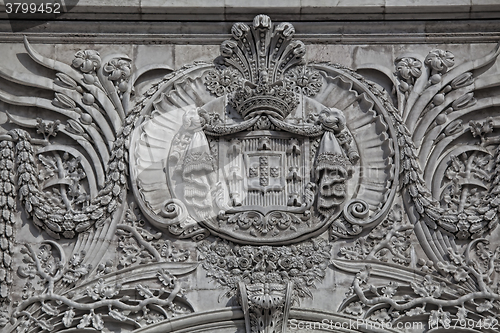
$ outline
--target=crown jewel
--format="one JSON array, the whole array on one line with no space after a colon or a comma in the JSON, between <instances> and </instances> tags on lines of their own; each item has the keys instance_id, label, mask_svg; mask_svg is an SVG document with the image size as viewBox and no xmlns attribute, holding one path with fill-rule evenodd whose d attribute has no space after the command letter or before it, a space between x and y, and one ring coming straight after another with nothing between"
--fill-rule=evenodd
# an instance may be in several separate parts
<instances>
[{"instance_id":1,"label":"crown jewel","mask_svg":"<svg viewBox=\"0 0 500 333\"><path fill-rule=\"evenodd\" d=\"M257 15L254 20L252 28L243 23L236 23L232 29L233 38L222 43L221 52L225 65L235 68L242 74L245 81L242 86L237 89L231 99L232 106L246 119L251 118L258 114L268 114L280 119L286 118L298 105L298 97L286 84L284 80L284 73L291 67L304 63L305 46L301 41L291 40L295 31L293 26L289 23L281 23L274 28L269 17L265 15Z\"/></svg>"}]
</instances>

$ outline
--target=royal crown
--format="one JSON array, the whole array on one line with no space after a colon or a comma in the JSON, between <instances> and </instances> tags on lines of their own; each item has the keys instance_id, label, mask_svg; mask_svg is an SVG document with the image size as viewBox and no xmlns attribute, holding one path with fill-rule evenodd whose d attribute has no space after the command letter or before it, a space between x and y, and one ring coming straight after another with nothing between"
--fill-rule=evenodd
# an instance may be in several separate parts
<instances>
[{"instance_id":1,"label":"royal crown","mask_svg":"<svg viewBox=\"0 0 500 333\"><path fill-rule=\"evenodd\" d=\"M281 23L274 28L269 17L265 15L258 15L254 19L252 28L243 23L236 23L232 29L232 39L221 43L221 54L225 65L236 69L243 75L244 83L233 93L230 103L246 120L260 114L266 114L283 120L297 107L299 100L295 93L287 87L283 79L284 73L291 67L304 63L305 47L301 41L291 40L295 31L293 26L289 23Z\"/></svg>"},{"instance_id":2,"label":"royal crown","mask_svg":"<svg viewBox=\"0 0 500 333\"><path fill-rule=\"evenodd\" d=\"M281 120L287 117L297 106L299 101L295 93L287 88L283 81L276 82L272 84L268 84L264 78L261 78L261 82L257 85L247 82L240 88L236 90L230 102L233 107L241 114L244 119L248 119L260 114L268 114ZM268 75L265 72L262 76Z\"/></svg>"}]
</instances>

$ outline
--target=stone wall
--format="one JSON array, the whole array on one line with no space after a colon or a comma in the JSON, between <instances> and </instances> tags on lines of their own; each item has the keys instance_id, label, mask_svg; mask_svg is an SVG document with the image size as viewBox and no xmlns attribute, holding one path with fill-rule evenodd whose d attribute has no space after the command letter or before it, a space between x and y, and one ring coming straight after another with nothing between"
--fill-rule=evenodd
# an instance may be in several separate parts
<instances>
[{"instance_id":1,"label":"stone wall","mask_svg":"<svg viewBox=\"0 0 500 333\"><path fill-rule=\"evenodd\" d=\"M39 13L32 16L7 14L10 4L0 4L0 271L0 323L2 332L289 332L442 332L447 331L498 332L500 243L497 214L500 210L498 163L500 93L499 4L476 0L418 3L399 1L340 2L334 6L316 1L232 3L228 1L167 3L140 1L66 3L62 14L51 17Z\"/></svg>"}]
</instances>

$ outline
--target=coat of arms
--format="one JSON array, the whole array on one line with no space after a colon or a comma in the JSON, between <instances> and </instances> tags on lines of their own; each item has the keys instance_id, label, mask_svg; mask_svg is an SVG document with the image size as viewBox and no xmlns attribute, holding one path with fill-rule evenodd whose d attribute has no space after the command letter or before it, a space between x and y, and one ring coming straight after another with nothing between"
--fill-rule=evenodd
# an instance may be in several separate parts
<instances>
[{"instance_id":1,"label":"coat of arms","mask_svg":"<svg viewBox=\"0 0 500 333\"><path fill-rule=\"evenodd\" d=\"M304 44L293 39L294 27L287 22L274 26L266 15L255 17L252 27L242 23L235 24L232 31L233 38L221 44L221 55L212 63L201 63L185 70L184 75L172 79L157 92L155 102L147 106L150 117L136 131L132 149L132 171L136 178L138 197L144 199L142 207L155 225L169 225L168 217L175 216L175 221L184 225L183 230L190 225L201 234L210 232L232 240L263 244L286 243L323 230L338 217L340 223L369 224L380 219L380 198L370 197L375 193L387 197L392 188L387 170L394 166L383 162L385 157L390 157L391 150L377 132L386 125L382 117L373 117L373 106L364 94L318 64L306 65ZM360 152L367 153L383 165L362 164L359 160ZM354 141L352 129L366 132L358 143ZM353 120L351 130L345 123ZM349 109L349 117L343 110Z\"/></svg>"}]
</instances>

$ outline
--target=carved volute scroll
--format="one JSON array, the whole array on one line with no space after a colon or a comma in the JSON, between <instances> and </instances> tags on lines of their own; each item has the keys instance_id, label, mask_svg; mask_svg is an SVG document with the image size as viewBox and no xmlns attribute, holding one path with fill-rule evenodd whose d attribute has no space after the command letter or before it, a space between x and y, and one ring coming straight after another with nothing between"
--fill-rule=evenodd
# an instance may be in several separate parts
<instances>
[{"instance_id":1,"label":"carved volute scroll","mask_svg":"<svg viewBox=\"0 0 500 333\"><path fill-rule=\"evenodd\" d=\"M500 308L500 251L498 223L500 208L500 164L498 46L485 56L468 58L435 45L419 53L385 54L384 64L357 65L357 71L336 63L306 61L310 47L295 38L295 27L289 23L273 23L267 15L257 15L251 23L235 23L216 58L185 65L175 71L161 64L137 68L136 58L101 48L76 50L73 58L65 62L45 57L24 38L28 64L23 73L0 66L0 119L6 118L0 128L0 331L9 333L111 331L143 333L160 332L215 332L284 333L295 329L316 332L327 330L361 332L403 332L401 324L417 322L423 325L414 332L444 332L452 325L473 333L497 331Z\"/></svg>"}]
</instances>

